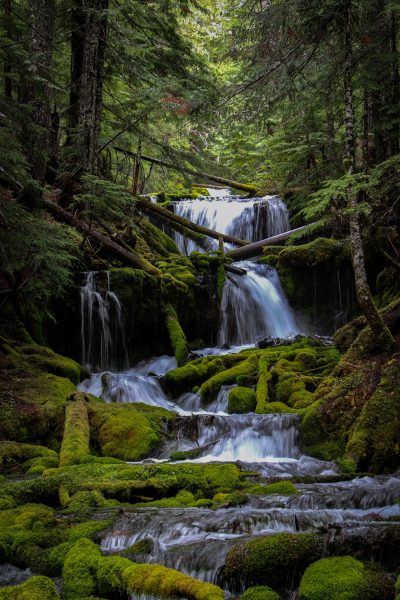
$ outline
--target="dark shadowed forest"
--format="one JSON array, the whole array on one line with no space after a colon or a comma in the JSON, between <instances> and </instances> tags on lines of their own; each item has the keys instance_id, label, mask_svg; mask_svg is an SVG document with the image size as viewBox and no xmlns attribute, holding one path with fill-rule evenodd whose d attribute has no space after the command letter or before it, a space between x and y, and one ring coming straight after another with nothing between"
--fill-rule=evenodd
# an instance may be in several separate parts
<instances>
[{"instance_id":1,"label":"dark shadowed forest","mask_svg":"<svg viewBox=\"0 0 400 600\"><path fill-rule=\"evenodd\" d=\"M235 600L400 600L400 0L0 0L0 600Z\"/></svg>"}]
</instances>

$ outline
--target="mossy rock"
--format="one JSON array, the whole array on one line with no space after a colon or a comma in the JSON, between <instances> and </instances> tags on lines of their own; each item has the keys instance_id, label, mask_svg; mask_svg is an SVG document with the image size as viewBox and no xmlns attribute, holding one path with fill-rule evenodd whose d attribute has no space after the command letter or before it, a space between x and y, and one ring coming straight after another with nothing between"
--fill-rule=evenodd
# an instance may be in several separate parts
<instances>
[{"instance_id":1,"label":"mossy rock","mask_svg":"<svg viewBox=\"0 0 400 600\"><path fill-rule=\"evenodd\" d=\"M90 423L92 430L92 436L100 448L102 454L124 460L135 461L147 456L161 442L164 423L170 422L175 418L175 414L159 407L154 407L139 403L132 404L118 403L111 404L91 402L89 407Z\"/></svg>"},{"instance_id":2,"label":"mossy rock","mask_svg":"<svg viewBox=\"0 0 400 600\"><path fill-rule=\"evenodd\" d=\"M267 586L254 586L256 587L251 587L245 590L241 597L241 600L282 600L278 593L271 588Z\"/></svg>"},{"instance_id":3,"label":"mossy rock","mask_svg":"<svg viewBox=\"0 0 400 600\"><path fill-rule=\"evenodd\" d=\"M281 481L273 483L267 485L257 484L251 487L246 490L248 493L260 495L278 494L279 495L289 496L299 494L299 491L291 481Z\"/></svg>"},{"instance_id":4,"label":"mossy rock","mask_svg":"<svg viewBox=\"0 0 400 600\"><path fill-rule=\"evenodd\" d=\"M255 539L237 545L228 553L225 564L225 573L228 578L244 582L248 585L254 585L263 584L275 587L285 587L289 582L298 580L306 567L320 557L323 551L323 541L318 535L311 533L301 533L297 534L281 533Z\"/></svg>"},{"instance_id":5,"label":"mossy rock","mask_svg":"<svg viewBox=\"0 0 400 600\"><path fill-rule=\"evenodd\" d=\"M302 577L299 590L301 600L388 600L393 598L393 588L390 578L377 566L363 563L349 556L341 556L321 559L309 566Z\"/></svg>"},{"instance_id":6,"label":"mossy rock","mask_svg":"<svg viewBox=\"0 0 400 600\"><path fill-rule=\"evenodd\" d=\"M86 370L74 360L55 353L49 348L33 344L20 345L18 349L29 363L40 370L62 377L70 379L74 384L78 384L87 374Z\"/></svg>"},{"instance_id":7,"label":"mossy rock","mask_svg":"<svg viewBox=\"0 0 400 600\"><path fill-rule=\"evenodd\" d=\"M246 387L238 387L240 386L234 388L229 392L228 397L228 414L242 414L252 412L254 412L256 407L256 395L254 391Z\"/></svg>"},{"instance_id":8,"label":"mossy rock","mask_svg":"<svg viewBox=\"0 0 400 600\"><path fill-rule=\"evenodd\" d=\"M87 539L80 539L69 551L65 559L62 572L64 583L64 599L69 600L95 595L97 591L96 572L102 557L98 546Z\"/></svg>"},{"instance_id":9,"label":"mossy rock","mask_svg":"<svg viewBox=\"0 0 400 600\"><path fill-rule=\"evenodd\" d=\"M50 578L41 576L32 577L22 584L14 586L1 588L0 591L0 600L58 600L59 598L54 582Z\"/></svg>"}]
</instances>

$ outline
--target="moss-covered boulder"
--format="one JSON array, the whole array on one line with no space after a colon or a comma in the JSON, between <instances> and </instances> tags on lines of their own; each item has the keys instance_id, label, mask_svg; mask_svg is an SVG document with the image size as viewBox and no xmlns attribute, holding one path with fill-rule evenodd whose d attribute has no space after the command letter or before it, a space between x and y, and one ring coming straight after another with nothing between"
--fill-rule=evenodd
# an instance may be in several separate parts
<instances>
[{"instance_id":1,"label":"moss-covered boulder","mask_svg":"<svg viewBox=\"0 0 400 600\"><path fill-rule=\"evenodd\" d=\"M247 589L241 596L241 600L280 600L281 598L278 593L271 588L267 586L255 586Z\"/></svg>"},{"instance_id":2,"label":"moss-covered boulder","mask_svg":"<svg viewBox=\"0 0 400 600\"><path fill-rule=\"evenodd\" d=\"M393 598L393 587L389 577L378 566L363 563L349 556L322 558L309 566L302 577L299 590L301 600L389 600Z\"/></svg>"},{"instance_id":3,"label":"moss-covered boulder","mask_svg":"<svg viewBox=\"0 0 400 600\"><path fill-rule=\"evenodd\" d=\"M92 436L102 455L114 457L123 460L135 461L147 456L162 440L166 432L167 424L174 419L175 414L159 407L154 407L140 403L131 404L123 403L116 403L110 404L92 401L89 407L90 424L92 432Z\"/></svg>"},{"instance_id":4,"label":"moss-covered boulder","mask_svg":"<svg viewBox=\"0 0 400 600\"><path fill-rule=\"evenodd\" d=\"M225 566L225 574L227 578L236 581L242 581L249 585L265 584L275 587L283 587L290 581L297 581L306 567L320 557L323 551L323 541L317 534L307 533L294 534L286 533L280 533L254 539L234 546L227 556Z\"/></svg>"},{"instance_id":5,"label":"moss-covered boulder","mask_svg":"<svg viewBox=\"0 0 400 600\"><path fill-rule=\"evenodd\" d=\"M256 407L256 396L255 392L251 389L246 387L242 387L238 386L229 391L228 398L228 414L242 414L250 412L254 412Z\"/></svg>"},{"instance_id":6,"label":"moss-covered boulder","mask_svg":"<svg viewBox=\"0 0 400 600\"><path fill-rule=\"evenodd\" d=\"M41 576L32 577L22 584L14 586L6 587L0 589L0 600L58 600L59 598L54 582L50 578Z\"/></svg>"}]
</instances>

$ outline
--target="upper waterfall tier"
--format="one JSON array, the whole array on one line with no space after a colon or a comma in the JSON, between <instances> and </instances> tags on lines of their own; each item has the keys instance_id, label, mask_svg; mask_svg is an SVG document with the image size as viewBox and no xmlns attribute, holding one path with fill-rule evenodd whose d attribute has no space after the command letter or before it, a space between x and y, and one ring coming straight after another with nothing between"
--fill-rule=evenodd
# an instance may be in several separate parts
<instances>
[{"instance_id":1,"label":"upper waterfall tier","mask_svg":"<svg viewBox=\"0 0 400 600\"><path fill-rule=\"evenodd\" d=\"M234 237L251 241L257 241L289 230L289 219L287 206L279 196L267 196L260 198L241 198L229 195L229 190L217 190L219 194L192 200L185 200L174 203L174 209L177 214L195 223ZM198 249L195 242L185 239L181 233L175 234L175 240L182 253L187 254Z\"/></svg>"}]
</instances>

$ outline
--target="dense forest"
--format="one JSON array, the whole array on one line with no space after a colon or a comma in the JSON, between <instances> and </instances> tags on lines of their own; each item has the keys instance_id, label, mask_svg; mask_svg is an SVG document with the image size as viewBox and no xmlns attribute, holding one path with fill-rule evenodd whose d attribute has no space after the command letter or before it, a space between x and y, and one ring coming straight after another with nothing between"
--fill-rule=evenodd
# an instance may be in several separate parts
<instances>
[{"instance_id":1,"label":"dense forest","mask_svg":"<svg viewBox=\"0 0 400 600\"><path fill-rule=\"evenodd\" d=\"M400 0L0 0L0 600L156 599L217 600L400 600Z\"/></svg>"}]
</instances>

